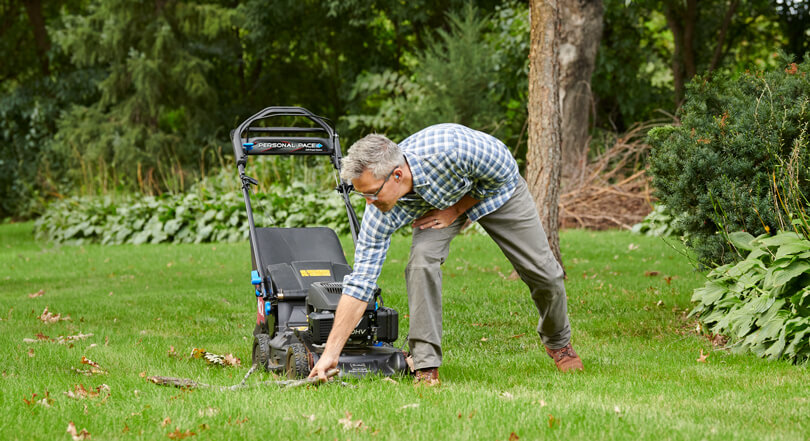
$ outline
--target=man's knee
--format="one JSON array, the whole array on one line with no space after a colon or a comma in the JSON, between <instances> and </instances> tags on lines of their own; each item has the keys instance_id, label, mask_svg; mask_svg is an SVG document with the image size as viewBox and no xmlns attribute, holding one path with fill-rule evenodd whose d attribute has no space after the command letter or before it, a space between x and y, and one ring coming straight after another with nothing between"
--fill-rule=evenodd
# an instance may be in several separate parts
<instances>
[{"instance_id":1,"label":"man's knee","mask_svg":"<svg viewBox=\"0 0 810 441\"><path fill-rule=\"evenodd\" d=\"M432 268L440 266L444 262L446 257L442 250L437 250L435 244L425 241L412 244L410 255L406 270L425 268Z\"/></svg>"},{"instance_id":2,"label":"man's knee","mask_svg":"<svg viewBox=\"0 0 810 441\"><path fill-rule=\"evenodd\" d=\"M540 268L524 269L518 272L521 278L529 287L534 300L548 301L565 295L564 278L564 273L559 265L555 260L544 267Z\"/></svg>"}]
</instances>

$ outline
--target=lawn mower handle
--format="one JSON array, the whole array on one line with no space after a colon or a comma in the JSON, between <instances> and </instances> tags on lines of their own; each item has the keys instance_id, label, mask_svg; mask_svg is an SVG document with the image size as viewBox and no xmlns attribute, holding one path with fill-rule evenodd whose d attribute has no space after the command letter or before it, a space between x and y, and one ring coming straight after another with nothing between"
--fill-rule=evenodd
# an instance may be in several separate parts
<instances>
[{"instance_id":1,"label":"lawn mower handle","mask_svg":"<svg viewBox=\"0 0 810 441\"><path fill-rule=\"evenodd\" d=\"M329 155L335 170L340 171L341 150L338 135L324 119L301 107L288 107L275 106L266 108L248 118L230 133L242 187L248 218L251 243L258 273L262 282L258 294L265 300L269 300L272 294L258 250L256 239L256 229L253 218L250 197L250 186L257 183L255 179L245 176L245 166L249 155ZM306 118L315 123L318 127L250 127L254 122L282 116L297 116ZM352 238L356 245L359 232L359 221L349 199L350 186L342 182L336 187L345 202ZM272 136L277 133L325 133L327 137ZM251 132L269 133L271 136L250 137ZM264 314L259 307L260 322Z\"/></svg>"}]
</instances>

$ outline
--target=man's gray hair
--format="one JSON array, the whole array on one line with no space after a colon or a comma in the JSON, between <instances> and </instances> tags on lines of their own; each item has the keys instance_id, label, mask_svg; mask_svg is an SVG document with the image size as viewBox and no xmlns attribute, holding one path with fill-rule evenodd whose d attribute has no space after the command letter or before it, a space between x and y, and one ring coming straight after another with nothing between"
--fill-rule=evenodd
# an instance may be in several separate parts
<instances>
[{"instance_id":1,"label":"man's gray hair","mask_svg":"<svg viewBox=\"0 0 810 441\"><path fill-rule=\"evenodd\" d=\"M375 134L370 134L357 141L349 148L348 153L341 161L341 169L340 176L343 181L350 182L358 178L367 168L376 179L383 179L396 167L405 164L405 158L398 145L383 135Z\"/></svg>"}]
</instances>

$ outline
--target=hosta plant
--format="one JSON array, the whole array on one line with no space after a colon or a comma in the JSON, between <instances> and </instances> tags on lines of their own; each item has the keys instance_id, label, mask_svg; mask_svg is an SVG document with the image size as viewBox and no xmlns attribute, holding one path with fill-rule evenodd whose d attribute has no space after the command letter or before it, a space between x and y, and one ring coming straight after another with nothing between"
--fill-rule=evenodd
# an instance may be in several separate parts
<instances>
[{"instance_id":1,"label":"hosta plant","mask_svg":"<svg viewBox=\"0 0 810 441\"><path fill-rule=\"evenodd\" d=\"M698 303L691 313L701 321L711 333L728 336L733 352L751 352L761 357L772 359L782 358L797 363L807 363L810 358L810 241L792 231L784 231L772 236L766 234L755 238L746 232L729 233L728 240L741 254L747 254L746 258L736 263L719 266L710 272L705 286L695 290L692 300Z\"/></svg>"}]
</instances>

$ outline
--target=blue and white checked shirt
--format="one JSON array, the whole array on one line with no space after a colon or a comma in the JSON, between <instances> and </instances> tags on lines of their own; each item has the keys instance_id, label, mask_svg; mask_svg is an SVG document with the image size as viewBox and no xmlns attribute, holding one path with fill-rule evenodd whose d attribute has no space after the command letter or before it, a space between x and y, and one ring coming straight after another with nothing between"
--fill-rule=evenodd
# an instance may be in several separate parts
<instances>
[{"instance_id":1,"label":"blue and white checked shirt","mask_svg":"<svg viewBox=\"0 0 810 441\"><path fill-rule=\"evenodd\" d=\"M466 211L466 215L473 222L499 208L512 196L519 179L518 167L509 150L501 141L490 135L456 124L439 124L424 129L403 140L399 145L405 156L413 177L413 190L417 197L400 199L389 212L384 213L371 204L366 207L356 246L354 266L354 272L344 277L342 293L364 301L370 301L390 244L391 235L398 229L411 223L431 209L445 209L455 204L467 194L480 201Z\"/></svg>"}]
</instances>

